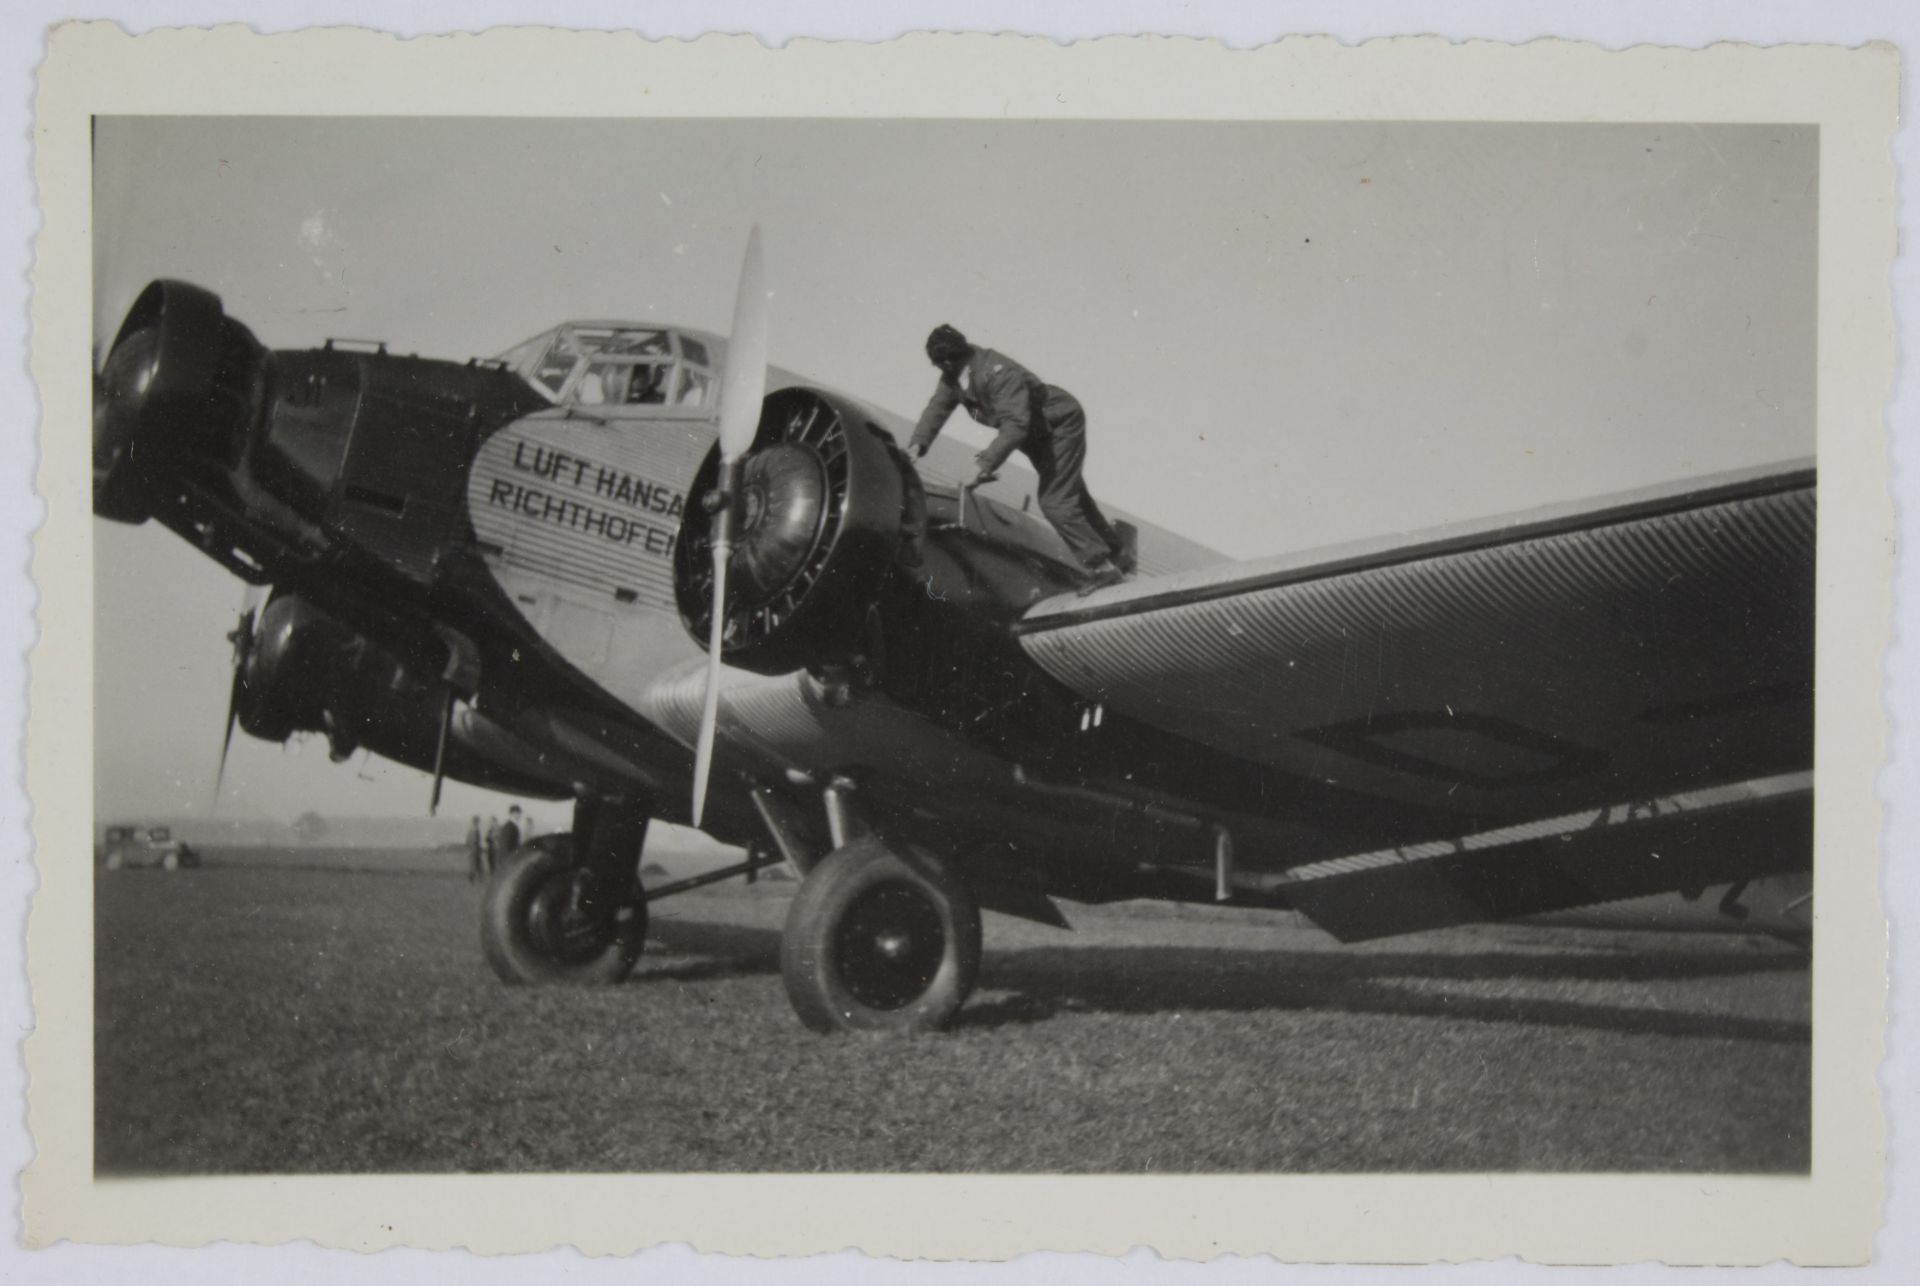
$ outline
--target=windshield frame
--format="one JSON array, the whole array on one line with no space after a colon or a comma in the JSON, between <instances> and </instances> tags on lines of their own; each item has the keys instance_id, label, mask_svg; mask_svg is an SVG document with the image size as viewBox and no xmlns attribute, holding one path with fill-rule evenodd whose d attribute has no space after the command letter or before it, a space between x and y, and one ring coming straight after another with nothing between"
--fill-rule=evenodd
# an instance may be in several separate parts
<instances>
[{"instance_id":1,"label":"windshield frame","mask_svg":"<svg viewBox=\"0 0 1920 1286\"><path fill-rule=\"evenodd\" d=\"M675 418L711 418L715 413L722 372L713 358L715 343L705 336L684 335L678 328L655 323L582 321L564 323L507 349L498 359L553 406L587 411L591 414ZM663 390L660 401L607 401L587 399L588 377L598 369L645 365L665 370L648 384ZM569 362L566 374L553 384L559 364L558 358Z\"/></svg>"}]
</instances>

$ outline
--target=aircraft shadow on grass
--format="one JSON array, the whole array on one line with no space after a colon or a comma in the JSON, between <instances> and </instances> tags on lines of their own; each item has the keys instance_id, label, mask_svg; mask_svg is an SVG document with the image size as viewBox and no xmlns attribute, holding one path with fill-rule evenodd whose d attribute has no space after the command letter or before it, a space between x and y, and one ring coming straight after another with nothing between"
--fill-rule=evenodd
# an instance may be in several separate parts
<instances>
[{"instance_id":1,"label":"aircraft shadow on grass","mask_svg":"<svg viewBox=\"0 0 1920 1286\"><path fill-rule=\"evenodd\" d=\"M1400 983L1658 983L1806 971L1806 956L1730 935L1725 946L1650 947L1637 944L1633 952L1573 949L1552 954L1491 943L1488 950L1344 952L1149 946L1024 948L997 952L982 969L976 998L956 1016L955 1029L996 1027L1041 1022L1069 1013L1146 1014L1180 1012L1320 1011L1585 1028L1626 1033L1793 1044L1810 1041L1810 1021L1591 1002L1559 996L1475 996L1452 991L1418 991ZM775 929L677 920L656 923L651 935L672 953L652 960L647 980L690 982L779 973L779 935Z\"/></svg>"}]
</instances>

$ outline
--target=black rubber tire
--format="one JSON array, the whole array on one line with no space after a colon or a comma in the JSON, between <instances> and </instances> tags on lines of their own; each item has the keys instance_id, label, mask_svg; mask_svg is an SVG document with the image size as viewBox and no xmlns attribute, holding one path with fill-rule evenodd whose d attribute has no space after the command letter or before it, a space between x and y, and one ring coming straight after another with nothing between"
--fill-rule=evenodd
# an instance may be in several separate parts
<instances>
[{"instance_id":1,"label":"black rubber tire","mask_svg":"<svg viewBox=\"0 0 1920 1286\"><path fill-rule=\"evenodd\" d=\"M942 862L919 851L897 852L869 837L837 849L808 874L789 909L781 944L782 974L791 1004L803 1023L817 1032L875 1031L920 1032L944 1028L967 998L977 977L981 954L981 920L972 891Z\"/></svg>"},{"instance_id":2,"label":"black rubber tire","mask_svg":"<svg viewBox=\"0 0 1920 1286\"><path fill-rule=\"evenodd\" d=\"M570 834L543 835L495 867L486 890L481 919L481 943L486 960L497 976L509 984L594 986L619 984L631 974L643 950L647 925L645 896L638 896L617 911L611 924L574 942L569 952L542 941L540 925L559 912L576 876Z\"/></svg>"}]
</instances>

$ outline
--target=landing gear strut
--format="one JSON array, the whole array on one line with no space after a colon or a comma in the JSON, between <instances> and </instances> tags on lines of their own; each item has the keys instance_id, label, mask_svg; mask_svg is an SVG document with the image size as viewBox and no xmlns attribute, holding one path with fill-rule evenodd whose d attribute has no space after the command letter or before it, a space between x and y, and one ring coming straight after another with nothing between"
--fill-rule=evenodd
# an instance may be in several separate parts
<instances>
[{"instance_id":1,"label":"landing gear strut","mask_svg":"<svg viewBox=\"0 0 1920 1286\"><path fill-rule=\"evenodd\" d=\"M804 1024L817 1031L926 1031L944 1026L965 1001L976 979L981 953L981 923L977 905L968 887L935 857L867 834L841 845L809 872L789 909L782 940L782 973L789 999Z\"/></svg>"},{"instance_id":2,"label":"landing gear strut","mask_svg":"<svg viewBox=\"0 0 1920 1286\"><path fill-rule=\"evenodd\" d=\"M621 982L631 973L644 947L648 907L636 869L650 814L642 801L583 798L576 802L573 833L542 836L502 863L489 883L482 912L481 939L484 955L497 976L507 983L601 985Z\"/></svg>"}]
</instances>

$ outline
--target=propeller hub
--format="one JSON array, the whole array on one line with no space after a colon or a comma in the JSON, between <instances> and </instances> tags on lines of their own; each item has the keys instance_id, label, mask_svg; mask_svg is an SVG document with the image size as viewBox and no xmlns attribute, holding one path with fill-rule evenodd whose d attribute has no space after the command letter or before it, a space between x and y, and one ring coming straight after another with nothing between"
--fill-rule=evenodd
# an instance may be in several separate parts
<instances>
[{"instance_id":1,"label":"propeller hub","mask_svg":"<svg viewBox=\"0 0 1920 1286\"><path fill-rule=\"evenodd\" d=\"M765 399L757 447L745 454L724 484L718 449L710 453L693 488L726 490L729 553L724 565L727 590L719 645L728 664L765 675L838 664L866 648L869 612L901 541L907 487L904 458L869 421L858 406L822 391L796 387L777 391ZM713 553L722 534L718 517L701 504L687 507L676 549L675 590L687 630L712 648Z\"/></svg>"},{"instance_id":2,"label":"propeller hub","mask_svg":"<svg viewBox=\"0 0 1920 1286\"><path fill-rule=\"evenodd\" d=\"M803 571L820 535L820 515L827 498L826 467L815 452L797 445L779 444L751 455L742 466L738 491L737 523L730 575L742 605L759 606L773 600Z\"/></svg>"}]
</instances>

